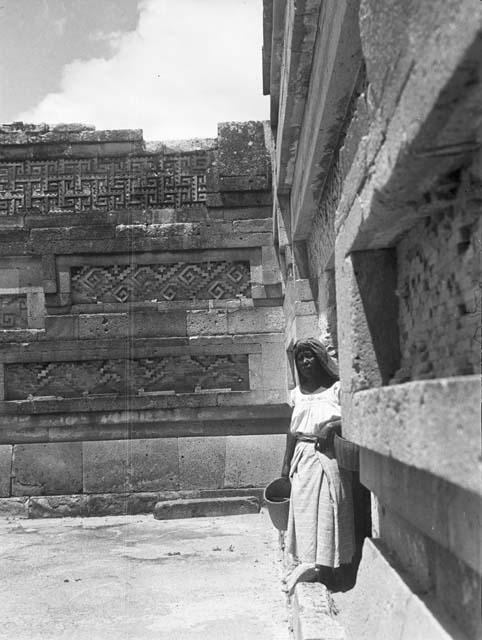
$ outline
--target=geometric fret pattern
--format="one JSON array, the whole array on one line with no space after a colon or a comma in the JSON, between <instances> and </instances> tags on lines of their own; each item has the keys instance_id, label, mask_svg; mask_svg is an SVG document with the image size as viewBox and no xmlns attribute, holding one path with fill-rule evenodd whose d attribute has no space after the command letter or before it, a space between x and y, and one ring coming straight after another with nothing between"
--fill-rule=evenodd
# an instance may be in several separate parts
<instances>
[{"instance_id":1,"label":"geometric fret pattern","mask_svg":"<svg viewBox=\"0 0 482 640\"><path fill-rule=\"evenodd\" d=\"M196 388L205 389L225 388L235 390L249 390L248 354L236 354L232 355L168 356L156 358L118 359L41 363L18 363L5 365L5 391L7 400L18 400L42 396L53 396L66 398L81 397L92 395L134 395L142 391L160 391L193 392Z\"/></svg>"},{"instance_id":2,"label":"geometric fret pattern","mask_svg":"<svg viewBox=\"0 0 482 640\"><path fill-rule=\"evenodd\" d=\"M26 294L2 294L0 297L0 330L13 329L20 329L29 327L28 326L27 298Z\"/></svg>"},{"instance_id":3,"label":"geometric fret pattern","mask_svg":"<svg viewBox=\"0 0 482 640\"><path fill-rule=\"evenodd\" d=\"M130 264L99 266L86 265L70 268L72 303L124 303L136 301L162 301L224 299L231 299L241 295L247 297L251 297L250 276L250 261L209 261L192 263L181 262L143 265Z\"/></svg>"},{"instance_id":4,"label":"geometric fret pattern","mask_svg":"<svg viewBox=\"0 0 482 640\"><path fill-rule=\"evenodd\" d=\"M87 210L98 210L105 211L121 208L178 207L204 202L206 198L206 172L210 158L205 150L174 153L167 154L161 153L136 156L110 157L96 157L80 159L25 160L0 162L0 215L12 215L28 212L46 214L51 211L81 212Z\"/></svg>"}]
</instances>

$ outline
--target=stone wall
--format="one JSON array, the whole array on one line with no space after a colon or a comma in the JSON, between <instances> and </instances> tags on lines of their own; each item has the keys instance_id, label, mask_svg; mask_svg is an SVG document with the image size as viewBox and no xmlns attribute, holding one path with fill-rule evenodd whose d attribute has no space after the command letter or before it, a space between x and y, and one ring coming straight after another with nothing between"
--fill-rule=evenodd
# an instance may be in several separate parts
<instances>
[{"instance_id":1,"label":"stone wall","mask_svg":"<svg viewBox=\"0 0 482 640\"><path fill-rule=\"evenodd\" d=\"M278 473L289 409L284 404L283 330L282 285L272 242L270 163L262 122L220 124L218 139L169 143L145 143L140 131L97 131L83 126L5 125L0 131L0 432L2 496L27 496L27 513L48 512L65 512L65 502L41 502L32 496L75 494L74 508L95 513L93 495L107 495L105 510L119 505L119 494L227 490L263 486Z\"/></svg>"},{"instance_id":2,"label":"stone wall","mask_svg":"<svg viewBox=\"0 0 482 640\"><path fill-rule=\"evenodd\" d=\"M265 0L264 88L272 97L271 123L275 140L273 181L274 225L285 287L286 349L298 338L316 334L339 352L344 436L360 445L360 480L371 492L373 541L366 541L355 588L336 600L351 634L358 639L480 637L480 515L482 508L480 485L480 385L477 375L480 370L480 304L479 275L481 188L480 120L482 103L480 78L482 8L474 1L409 3L396 0L323 3L318 0L288 3L284 14L276 2ZM397 597L408 605L398 610Z\"/></svg>"},{"instance_id":3,"label":"stone wall","mask_svg":"<svg viewBox=\"0 0 482 640\"><path fill-rule=\"evenodd\" d=\"M454 202L451 204L447 186L444 195L449 202L438 212L416 224L397 245L398 271L398 289L400 304L401 373L408 379L416 379L475 374L480 371L480 355L477 347L480 343L480 299L478 293L478 284L480 268L481 210L482 204L481 193L477 189L475 174L479 168L474 165L471 171L466 170L451 177L449 187L454 193Z\"/></svg>"}]
</instances>

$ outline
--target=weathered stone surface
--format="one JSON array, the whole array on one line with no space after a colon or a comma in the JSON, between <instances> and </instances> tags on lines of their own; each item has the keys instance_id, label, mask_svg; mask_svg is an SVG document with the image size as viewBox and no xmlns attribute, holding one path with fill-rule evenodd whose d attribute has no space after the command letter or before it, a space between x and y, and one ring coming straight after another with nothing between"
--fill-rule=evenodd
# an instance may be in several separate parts
<instances>
[{"instance_id":1,"label":"weathered stone surface","mask_svg":"<svg viewBox=\"0 0 482 640\"><path fill-rule=\"evenodd\" d=\"M479 526L476 533L470 530L468 536L479 548L468 563L459 559L468 555L461 552L454 554L433 540L439 538L434 530L427 535L400 516L385 503L380 511L380 535L401 568L410 575L412 589L419 593L432 593L448 613L469 638L477 638L481 635L480 604L481 593L480 574L480 543ZM446 517L452 522L457 518L457 514L451 513ZM465 527L466 518L459 518L461 527ZM474 514L473 506L468 503L467 510ZM480 516L480 506L475 516Z\"/></svg>"},{"instance_id":2,"label":"weathered stone surface","mask_svg":"<svg viewBox=\"0 0 482 640\"><path fill-rule=\"evenodd\" d=\"M355 431L358 418L352 415L352 400L353 394L362 390L388 383L399 367L398 327L397 329L396 274L394 256L390 250L355 253L345 258L341 248L337 247L336 268L336 283L340 377L343 387L342 406L347 425L353 423Z\"/></svg>"},{"instance_id":3,"label":"weathered stone surface","mask_svg":"<svg viewBox=\"0 0 482 640\"><path fill-rule=\"evenodd\" d=\"M357 426L350 431L349 437L361 446L383 455L388 456L413 467L424 470L474 493L480 493L479 451L480 447L480 416L479 409L480 393L478 376L465 376L458 378L450 378L431 381L414 382L362 392L355 395L353 408Z\"/></svg>"},{"instance_id":4,"label":"weathered stone surface","mask_svg":"<svg viewBox=\"0 0 482 640\"><path fill-rule=\"evenodd\" d=\"M82 489L82 444L73 442L69 443L15 445L13 449L12 472L12 496L79 493Z\"/></svg>"},{"instance_id":5,"label":"weathered stone surface","mask_svg":"<svg viewBox=\"0 0 482 640\"><path fill-rule=\"evenodd\" d=\"M347 636L343 628L335 619L332 612L332 605L329 594L325 586L319 583L307 583L301 582L296 585L292 603L294 636L296 640L346 640Z\"/></svg>"},{"instance_id":6,"label":"weathered stone surface","mask_svg":"<svg viewBox=\"0 0 482 640\"><path fill-rule=\"evenodd\" d=\"M213 310L193 310L187 312L187 336L193 336L206 335L227 334L228 332L227 310L215 309Z\"/></svg>"},{"instance_id":7,"label":"weathered stone surface","mask_svg":"<svg viewBox=\"0 0 482 640\"><path fill-rule=\"evenodd\" d=\"M18 497L14 498L10 497L11 498L0 498L0 518L12 519L21 518L28 518L28 497Z\"/></svg>"},{"instance_id":8,"label":"weathered stone surface","mask_svg":"<svg viewBox=\"0 0 482 640\"><path fill-rule=\"evenodd\" d=\"M223 487L226 451L226 439L222 437L206 437L194 438L187 437L178 439L179 451L179 462L180 488L184 490L195 489L214 489Z\"/></svg>"},{"instance_id":9,"label":"weathered stone surface","mask_svg":"<svg viewBox=\"0 0 482 640\"><path fill-rule=\"evenodd\" d=\"M11 494L11 482L12 460L12 453L13 449L11 445L0 445L0 497L9 497Z\"/></svg>"},{"instance_id":10,"label":"weathered stone surface","mask_svg":"<svg viewBox=\"0 0 482 640\"><path fill-rule=\"evenodd\" d=\"M266 486L280 474L286 439L285 435L262 435L228 436L226 440L226 460L224 486L229 487L237 487Z\"/></svg>"},{"instance_id":11,"label":"weathered stone surface","mask_svg":"<svg viewBox=\"0 0 482 640\"><path fill-rule=\"evenodd\" d=\"M436 212L433 216L418 223L408 232L397 247L398 279L397 289L400 297L400 310L399 319L402 357L400 365L402 377L410 380L473 374L480 373L480 344L477 339L477 332L480 326L480 297L478 293L480 266L480 242L482 231L480 212L480 202L476 194L478 178L471 178L470 172L464 172L459 185L452 178L443 180L441 188L458 188L458 198L453 207Z\"/></svg>"},{"instance_id":12,"label":"weathered stone surface","mask_svg":"<svg viewBox=\"0 0 482 640\"><path fill-rule=\"evenodd\" d=\"M260 509L259 500L254 497L235 497L237 498L199 499L157 502L154 511L154 517L159 520L201 517L214 517L232 515L237 515L247 513L258 513Z\"/></svg>"},{"instance_id":13,"label":"weathered stone surface","mask_svg":"<svg viewBox=\"0 0 482 640\"><path fill-rule=\"evenodd\" d=\"M447 615L437 612L437 619L425 602L409 588L395 568L388 560L382 545L366 538L357 578L357 587L345 593L334 593L333 598L338 612L336 620L346 628L347 633L361 640L385 640L389 638L400 638L400 640L449 640L455 637L461 637L460 631Z\"/></svg>"},{"instance_id":14,"label":"weathered stone surface","mask_svg":"<svg viewBox=\"0 0 482 640\"><path fill-rule=\"evenodd\" d=\"M104 338L126 336L129 334L129 319L127 313L121 314L90 314L80 315L78 320L79 326L79 339L85 339Z\"/></svg>"},{"instance_id":15,"label":"weathered stone surface","mask_svg":"<svg viewBox=\"0 0 482 640\"><path fill-rule=\"evenodd\" d=\"M71 340L77 338L79 334L79 317L75 315L61 315L63 316L48 315L45 319L45 325L46 339L53 340L57 339L60 340Z\"/></svg>"},{"instance_id":16,"label":"weathered stone surface","mask_svg":"<svg viewBox=\"0 0 482 640\"><path fill-rule=\"evenodd\" d=\"M218 163L216 167L216 177L220 191L231 191L262 190L270 187L270 165L265 143L263 123L251 121L242 123L231 122L218 124Z\"/></svg>"},{"instance_id":17,"label":"weathered stone surface","mask_svg":"<svg viewBox=\"0 0 482 640\"><path fill-rule=\"evenodd\" d=\"M164 336L177 336L182 337L187 335L187 327L186 312L181 309L177 310L158 310L154 311L148 310L140 310L134 311L130 319L131 329L131 333L137 337Z\"/></svg>"},{"instance_id":18,"label":"weathered stone surface","mask_svg":"<svg viewBox=\"0 0 482 640\"><path fill-rule=\"evenodd\" d=\"M243 310L228 312L228 330L230 334L258 333L279 332L284 329L284 319L281 307L273 308L260 308L248 311Z\"/></svg>"},{"instance_id":19,"label":"weathered stone surface","mask_svg":"<svg viewBox=\"0 0 482 640\"><path fill-rule=\"evenodd\" d=\"M262 345L262 384L264 389L281 389L286 388L287 382L287 359L286 354L282 344L270 344L266 343Z\"/></svg>"},{"instance_id":20,"label":"weathered stone surface","mask_svg":"<svg viewBox=\"0 0 482 640\"><path fill-rule=\"evenodd\" d=\"M30 497L27 504L28 508L28 517L33 519L42 518L84 517L88 515L87 502L88 497L83 495L57 495L55 496L46 496Z\"/></svg>"},{"instance_id":21,"label":"weathered stone surface","mask_svg":"<svg viewBox=\"0 0 482 640\"><path fill-rule=\"evenodd\" d=\"M162 438L158 439L88 442L83 443L83 463L84 493L114 493L138 491L175 490L179 488L179 471L177 438Z\"/></svg>"},{"instance_id":22,"label":"weathered stone surface","mask_svg":"<svg viewBox=\"0 0 482 640\"><path fill-rule=\"evenodd\" d=\"M361 482L375 494L382 504L389 505L390 509L398 513L420 531L448 550L477 572L480 568L481 544L480 535L482 506L482 496L478 493L470 492L435 475L400 463L390 457L382 456L366 449L361 449Z\"/></svg>"}]
</instances>

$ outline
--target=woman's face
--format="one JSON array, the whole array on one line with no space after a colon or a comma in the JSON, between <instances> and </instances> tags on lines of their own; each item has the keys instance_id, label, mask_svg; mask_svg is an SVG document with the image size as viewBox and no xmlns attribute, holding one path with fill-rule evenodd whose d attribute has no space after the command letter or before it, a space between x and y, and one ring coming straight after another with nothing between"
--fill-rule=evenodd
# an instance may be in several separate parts
<instances>
[{"instance_id":1,"label":"woman's face","mask_svg":"<svg viewBox=\"0 0 482 640\"><path fill-rule=\"evenodd\" d=\"M302 377L306 379L312 379L318 377L320 373L320 366L318 361L316 357L312 351L308 348L302 348L298 353L296 357L296 364L299 372Z\"/></svg>"}]
</instances>

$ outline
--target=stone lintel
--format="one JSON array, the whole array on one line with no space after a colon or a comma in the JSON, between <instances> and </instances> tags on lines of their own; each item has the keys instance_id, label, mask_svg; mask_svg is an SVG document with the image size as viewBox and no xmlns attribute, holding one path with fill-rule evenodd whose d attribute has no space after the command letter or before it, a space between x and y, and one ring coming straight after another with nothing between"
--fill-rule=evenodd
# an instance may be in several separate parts
<instances>
[{"instance_id":1,"label":"stone lintel","mask_svg":"<svg viewBox=\"0 0 482 640\"><path fill-rule=\"evenodd\" d=\"M129 396L94 395L81 398L57 398L47 397L28 400L0 401L0 425L8 426L7 416L35 415L44 416L76 412L87 414L100 411L167 411L166 416L175 415L175 419L182 419L182 410L207 409L212 407L218 417L233 410L233 415L243 415L271 417L278 415L285 415L285 409L281 409L285 400L284 392L276 389L260 389L252 391L224 391L207 389L201 392L187 393L147 393Z\"/></svg>"},{"instance_id":2,"label":"stone lintel","mask_svg":"<svg viewBox=\"0 0 482 640\"><path fill-rule=\"evenodd\" d=\"M309 235L313 220L318 208L318 204L339 138L361 63L362 58L358 24L358 3L338 2L336 3L324 3L319 17L319 30L316 41L312 64L313 70L297 148L291 196L292 226L293 240L306 239Z\"/></svg>"},{"instance_id":3,"label":"stone lintel","mask_svg":"<svg viewBox=\"0 0 482 640\"><path fill-rule=\"evenodd\" d=\"M277 171L276 182L276 188L279 193L287 192L292 184L297 145L303 118L308 90L308 84L305 79L311 68L318 23L318 17L320 10L320 0L303 0L295 3L288 3L285 13L284 20L289 28L284 31L284 38L281 65L281 86L277 89L278 84L274 85L275 91L272 90L272 106L276 109L276 92L279 91L280 101L278 112L278 125L276 151L277 156L276 167ZM276 76L270 80L276 82ZM273 73L273 56L272 58L272 75Z\"/></svg>"},{"instance_id":4,"label":"stone lintel","mask_svg":"<svg viewBox=\"0 0 482 640\"><path fill-rule=\"evenodd\" d=\"M405 464L431 473L468 491L480 493L480 381L478 376L462 376L462 377L413 382L358 392L353 397L352 412L356 419L346 436L361 446L379 454L393 458Z\"/></svg>"},{"instance_id":5,"label":"stone lintel","mask_svg":"<svg viewBox=\"0 0 482 640\"><path fill-rule=\"evenodd\" d=\"M120 402L118 410L107 412L49 414L42 416L8 416L8 420L0 416L0 444L54 443L111 440L124 440L154 438L260 435L265 434L282 434L288 432L291 409L285 404L250 407L206 407L195 409L189 408L128 411L123 410Z\"/></svg>"}]
</instances>

